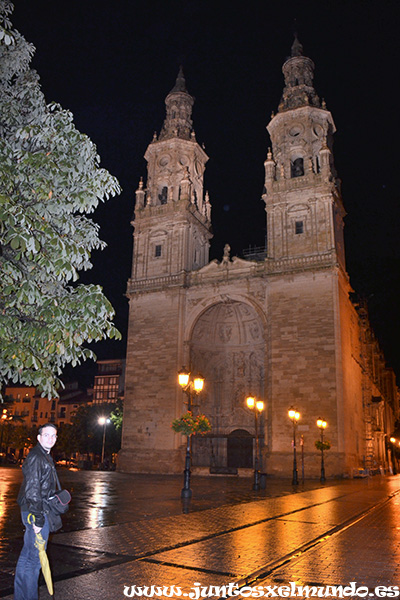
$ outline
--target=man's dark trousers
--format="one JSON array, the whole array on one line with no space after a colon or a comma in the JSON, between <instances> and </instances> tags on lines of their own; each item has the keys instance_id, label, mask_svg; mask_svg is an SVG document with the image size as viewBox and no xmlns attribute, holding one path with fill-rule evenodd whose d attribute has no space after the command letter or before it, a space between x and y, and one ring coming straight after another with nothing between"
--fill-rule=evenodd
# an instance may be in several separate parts
<instances>
[{"instance_id":1,"label":"man's dark trousers","mask_svg":"<svg viewBox=\"0 0 400 600\"><path fill-rule=\"evenodd\" d=\"M19 557L16 569L14 583L14 600L38 600L38 580L41 567L38 550L35 546L35 534L32 524L27 523L28 511L22 511L21 514L23 523L25 527L24 542L23 548ZM49 526L47 516L45 516L45 523L40 532L47 545L49 534Z\"/></svg>"}]
</instances>

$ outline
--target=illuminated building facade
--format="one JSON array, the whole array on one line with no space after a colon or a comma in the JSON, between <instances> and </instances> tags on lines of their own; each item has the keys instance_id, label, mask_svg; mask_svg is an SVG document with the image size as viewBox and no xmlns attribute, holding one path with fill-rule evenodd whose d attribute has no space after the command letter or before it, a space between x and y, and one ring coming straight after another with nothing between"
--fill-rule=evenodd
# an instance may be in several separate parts
<instances>
[{"instance_id":1,"label":"illuminated building facade","mask_svg":"<svg viewBox=\"0 0 400 600\"><path fill-rule=\"evenodd\" d=\"M5 388L5 395L8 401L3 405L7 408L7 412L11 418L12 416L13 424L17 424L21 423L30 427L38 427L48 422L53 423L58 427L62 425L71 423L71 418L80 405L90 403L92 399L88 397L87 393L79 389L77 382L65 383L65 388L60 389L60 398L49 399L46 397L41 397L37 389L33 386L16 386L12 385Z\"/></svg>"},{"instance_id":2,"label":"illuminated building facade","mask_svg":"<svg viewBox=\"0 0 400 600\"><path fill-rule=\"evenodd\" d=\"M385 435L392 430L398 411L398 399L393 372L387 367L369 326L365 309L351 300L353 293L346 270L343 231L344 206L333 158L334 121L324 102L320 100L313 86L314 65L296 38L289 58L283 65L285 84L279 108L267 127L272 142L265 163L265 183L262 197L265 203L268 241L266 254L231 258L228 244L221 262L208 258L211 229L211 204L202 186L207 156L196 140L191 116L194 99L188 93L182 71L166 100L166 117L160 135L154 137L145 154L148 165L147 183L140 182L136 195L132 275L127 289L130 305L122 450L119 457L119 469L134 472L182 472L184 439L171 431L171 421L184 412L184 397L177 383L177 373L182 364L202 373L206 383L200 401L202 411L211 419L212 433L193 441L193 465L218 473L253 467L255 431L253 414L245 406L245 397L250 393L263 400L266 408L261 418L262 471L289 477L293 455L291 422L287 416L290 405L301 413L297 431L303 440L307 476L318 476L320 465L315 443L319 435L316 422L320 416L328 422L326 436L332 444L325 457L328 475L353 475L358 469L389 468Z\"/></svg>"}]
</instances>

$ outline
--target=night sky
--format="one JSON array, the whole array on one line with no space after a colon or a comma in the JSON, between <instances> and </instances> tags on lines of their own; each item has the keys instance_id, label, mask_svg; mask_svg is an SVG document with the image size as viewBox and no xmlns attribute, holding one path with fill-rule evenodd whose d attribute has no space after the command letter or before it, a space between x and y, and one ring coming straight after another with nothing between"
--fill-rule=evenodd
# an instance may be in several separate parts
<instances>
[{"instance_id":1,"label":"night sky","mask_svg":"<svg viewBox=\"0 0 400 600\"><path fill-rule=\"evenodd\" d=\"M261 197L268 140L266 129L272 111L276 111L283 88L282 64L290 53L295 28L306 53L315 62L315 88L332 113L337 127L334 151L336 167L343 184L347 267L354 289L368 301L371 321L389 363L400 377L400 328L399 315L400 279L400 204L396 174L398 170L399 30L398 1L351 1L319 2L184 0L16 0L12 23L37 49L32 65L38 71L47 101L56 101L73 112L77 128L88 135L97 146L104 167L119 179L124 193L100 206L93 217L101 226L101 237L109 244L106 251L93 253L94 268L82 276L82 281L100 283L117 311L115 322L124 335L124 341L100 343L93 348L101 359L124 355L127 323L127 301L124 296L131 263L134 195L140 176L146 176L144 153L155 131L160 132L165 113L164 98L174 85L179 65L183 65L188 90L196 99L193 116L197 140L204 145L210 158L205 173L205 187L210 194L214 235L210 257L221 259L224 244L228 242L234 255L251 245L265 245L265 211Z\"/></svg>"}]
</instances>

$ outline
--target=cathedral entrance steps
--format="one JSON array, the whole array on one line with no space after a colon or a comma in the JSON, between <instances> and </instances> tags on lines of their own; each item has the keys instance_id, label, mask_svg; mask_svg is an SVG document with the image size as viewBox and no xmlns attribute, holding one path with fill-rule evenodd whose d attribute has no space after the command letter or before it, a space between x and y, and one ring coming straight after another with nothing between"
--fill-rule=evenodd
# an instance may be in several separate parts
<instances>
[{"instance_id":1,"label":"cathedral entrance steps","mask_svg":"<svg viewBox=\"0 0 400 600\"><path fill-rule=\"evenodd\" d=\"M238 475L238 469L233 467L210 467L209 471L211 475Z\"/></svg>"}]
</instances>

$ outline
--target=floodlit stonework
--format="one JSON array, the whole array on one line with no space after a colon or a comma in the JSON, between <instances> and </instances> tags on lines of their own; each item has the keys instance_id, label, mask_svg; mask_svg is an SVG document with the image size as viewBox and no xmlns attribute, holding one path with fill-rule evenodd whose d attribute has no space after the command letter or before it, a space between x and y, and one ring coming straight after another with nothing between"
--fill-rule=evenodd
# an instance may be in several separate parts
<instances>
[{"instance_id":1,"label":"floodlit stonework","mask_svg":"<svg viewBox=\"0 0 400 600\"><path fill-rule=\"evenodd\" d=\"M301 413L297 434L305 444L297 446L300 470L303 449L306 478L320 476L320 454L314 446L320 434L315 422L320 416L329 423L325 435L332 445L325 455L327 476L353 475L356 469L389 468L390 462L385 435L393 430L399 407L393 372L386 365L369 325L365 308L350 299L354 296L345 267L343 232L344 207L333 159L334 119L313 88L313 62L304 55L296 37L290 57L283 66L285 85L279 109L268 125L272 146L267 153L263 199L266 207L268 247L266 253L243 259L231 256L227 245L222 260L209 262L208 254L211 235L211 204L203 188L203 175L208 157L196 140L191 117L193 98L188 94L182 70L166 100L166 118L159 137L154 137L145 154L148 164L147 184L140 183L136 194L133 265L127 291L130 303L123 438L118 464L121 471L175 473L183 471L184 438L171 430L171 422L185 411L183 394L177 383L177 372L183 364L203 374L206 384L200 398L200 408L211 420L212 433L193 440L193 465L206 471L223 472L252 468L254 458L255 416L244 404L249 392L266 403L261 419L262 472L290 477L293 457L292 424L287 415L290 405Z\"/></svg>"}]
</instances>

